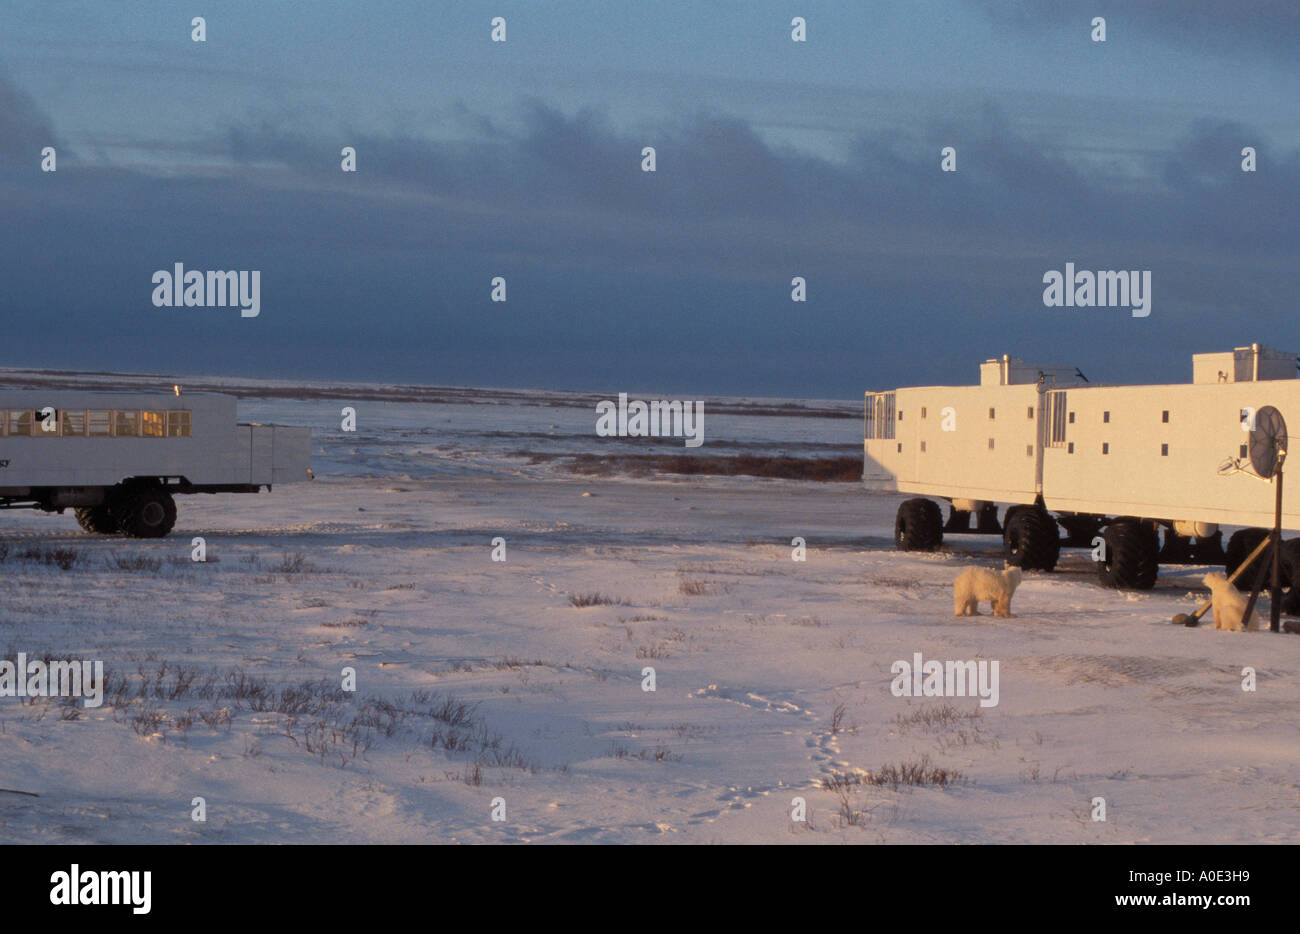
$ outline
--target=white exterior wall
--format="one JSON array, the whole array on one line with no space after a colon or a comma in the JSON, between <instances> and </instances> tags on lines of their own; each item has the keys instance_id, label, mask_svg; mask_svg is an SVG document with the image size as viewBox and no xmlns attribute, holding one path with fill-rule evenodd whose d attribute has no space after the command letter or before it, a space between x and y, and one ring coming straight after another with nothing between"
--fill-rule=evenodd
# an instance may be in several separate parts
<instances>
[{"instance_id":1,"label":"white exterior wall","mask_svg":"<svg viewBox=\"0 0 1300 934\"><path fill-rule=\"evenodd\" d=\"M895 394L894 439L864 440L864 484L871 489L1018 503L1033 503L1037 492L1039 445L1040 394L1035 384L1002 386L966 387L930 387L899 389ZM953 409L952 431L944 431L944 408Z\"/></svg>"},{"instance_id":2,"label":"white exterior wall","mask_svg":"<svg viewBox=\"0 0 1300 934\"><path fill-rule=\"evenodd\" d=\"M266 484L308 479L310 429L264 426L236 426L236 397L213 393L182 394L10 391L0 392L0 409L38 411L48 406L60 411L105 410L191 411L191 437L0 437L0 490L44 486L110 486L133 476L179 476L194 484Z\"/></svg>"},{"instance_id":3,"label":"white exterior wall","mask_svg":"<svg viewBox=\"0 0 1300 934\"><path fill-rule=\"evenodd\" d=\"M1274 485L1241 473L1222 477L1217 470L1227 458L1243 458L1241 447L1249 438L1241 426L1241 409L1272 405L1281 412L1291 430L1300 432L1300 379L1150 386L1098 386L1083 384L1062 387L1075 422L1066 422L1064 442L1051 445L1050 390L1039 395L1035 386L932 387L896 390L895 439L864 440L864 484L868 489L1010 503L1031 503L1040 488L1048 510L1265 527L1273 524ZM1283 526L1300 531L1300 450L1290 464L1293 479L1285 487ZM941 431L941 409L951 405L957 414L956 431ZM996 419L988 420L988 408L996 409ZM1032 404L1036 418L1027 418ZM1036 456L1026 455L1031 444Z\"/></svg>"},{"instance_id":4,"label":"white exterior wall","mask_svg":"<svg viewBox=\"0 0 1300 934\"><path fill-rule=\"evenodd\" d=\"M1273 526L1274 486L1242 474L1219 476L1218 468L1228 457L1238 458L1249 434L1242 429L1241 409L1273 405L1284 415L1290 431L1300 429L1300 381L1290 379L1255 382L1069 389L1066 408L1075 413L1075 423L1067 425L1066 439L1074 444L1046 449L1043 479L1044 501L1049 509L1174 520L1183 519L1247 526ZM1300 530L1300 472L1295 473L1284 501L1283 526ZM1289 465L1300 471L1300 457ZM1162 445L1168 445L1168 455L1162 455ZM1166 410L1170 421L1161 420Z\"/></svg>"}]
</instances>

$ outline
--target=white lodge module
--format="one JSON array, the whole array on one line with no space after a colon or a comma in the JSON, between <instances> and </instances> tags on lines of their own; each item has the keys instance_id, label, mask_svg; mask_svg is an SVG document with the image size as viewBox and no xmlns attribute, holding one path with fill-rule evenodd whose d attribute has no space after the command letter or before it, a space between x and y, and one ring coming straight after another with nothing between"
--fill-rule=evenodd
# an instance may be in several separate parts
<instances>
[{"instance_id":1,"label":"white lodge module","mask_svg":"<svg viewBox=\"0 0 1300 934\"><path fill-rule=\"evenodd\" d=\"M308 479L311 429L236 423L236 398L216 393L175 394L44 391L0 391L0 508L31 508L60 512L72 507L84 530L108 534L120 531L135 537L162 537L169 533L176 519L175 493L255 493L274 484Z\"/></svg>"},{"instance_id":2,"label":"white lodge module","mask_svg":"<svg viewBox=\"0 0 1300 934\"><path fill-rule=\"evenodd\" d=\"M1175 385L1114 386L1087 384L1075 368L1032 365L1006 356L983 363L979 386L902 388L895 391L866 393L863 483L870 490L909 492L950 501L953 508L946 526L933 499L909 499L899 507L895 539L901 549L929 550L940 545L944 532L968 532L971 512L978 514L978 532L1002 532L1008 562L1029 569L1051 570L1057 562L1064 527L1068 544L1092 548L1098 534L1106 542L1097 568L1108 586L1146 589L1154 585L1159 563L1225 563L1230 573L1252 552L1274 520L1275 482L1260 478L1259 451L1285 451L1286 438L1278 414L1300 425L1300 389L1296 357L1255 344L1228 352L1193 355L1193 382ZM1300 538L1284 544L1281 572L1283 587L1300 580ZM1283 503L1282 528L1300 530L1299 498ZM1219 525L1248 526L1233 535L1224 554ZM1300 608L1300 586L1288 594L1287 609ZM999 528L995 503L1010 503Z\"/></svg>"}]
</instances>

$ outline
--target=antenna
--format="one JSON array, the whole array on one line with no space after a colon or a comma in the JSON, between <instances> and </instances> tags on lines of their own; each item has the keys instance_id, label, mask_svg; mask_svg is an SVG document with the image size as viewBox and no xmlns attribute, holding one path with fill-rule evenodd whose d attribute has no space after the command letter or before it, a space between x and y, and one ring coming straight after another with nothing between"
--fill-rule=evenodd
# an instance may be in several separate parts
<instances>
[{"instance_id":1,"label":"antenna","mask_svg":"<svg viewBox=\"0 0 1300 934\"><path fill-rule=\"evenodd\" d=\"M1265 406L1255 410L1254 427L1249 433L1248 452L1251 464L1258 475L1270 480L1281 471L1281 461L1286 457L1287 429L1285 421L1279 410L1271 406Z\"/></svg>"}]
</instances>

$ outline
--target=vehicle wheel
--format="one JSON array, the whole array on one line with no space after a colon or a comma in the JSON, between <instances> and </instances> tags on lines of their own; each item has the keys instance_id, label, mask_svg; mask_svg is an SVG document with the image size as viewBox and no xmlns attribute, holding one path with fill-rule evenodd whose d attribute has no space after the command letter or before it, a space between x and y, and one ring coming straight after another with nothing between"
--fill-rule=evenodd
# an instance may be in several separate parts
<instances>
[{"instance_id":1,"label":"vehicle wheel","mask_svg":"<svg viewBox=\"0 0 1300 934\"><path fill-rule=\"evenodd\" d=\"M903 501L898 510L895 526L895 540L897 549L907 551L931 551L937 549L943 541L942 515L938 504L931 500L920 498Z\"/></svg>"},{"instance_id":2,"label":"vehicle wheel","mask_svg":"<svg viewBox=\"0 0 1300 934\"><path fill-rule=\"evenodd\" d=\"M97 534L113 534L120 531L119 525L106 504L97 506L74 508L74 514L77 521L85 532Z\"/></svg>"},{"instance_id":3,"label":"vehicle wheel","mask_svg":"<svg viewBox=\"0 0 1300 934\"><path fill-rule=\"evenodd\" d=\"M1119 589L1151 589L1155 583L1159 566L1158 552L1159 542L1155 530L1136 519L1126 519L1112 522L1102 532L1105 545L1102 559L1098 564L1099 579L1104 586Z\"/></svg>"},{"instance_id":4,"label":"vehicle wheel","mask_svg":"<svg viewBox=\"0 0 1300 934\"><path fill-rule=\"evenodd\" d=\"M1006 523L1004 534L1004 548L1006 563L1027 570L1052 571L1058 561L1060 550L1060 533L1056 520L1041 506L1022 506L1014 511Z\"/></svg>"},{"instance_id":5,"label":"vehicle wheel","mask_svg":"<svg viewBox=\"0 0 1300 934\"><path fill-rule=\"evenodd\" d=\"M1229 540L1225 553L1224 565L1226 575L1231 576L1254 550L1269 534L1268 530L1260 528L1246 528L1233 533ZM1254 574L1258 573L1258 562L1266 557L1262 554L1250 569L1243 573L1239 579L1234 582L1238 590L1248 592L1253 585Z\"/></svg>"},{"instance_id":6,"label":"vehicle wheel","mask_svg":"<svg viewBox=\"0 0 1300 934\"><path fill-rule=\"evenodd\" d=\"M176 509L173 497L168 491L159 487L142 487L137 489L125 491L121 496L118 508L114 510L123 531L130 536L140 538L162 538L172 530L176 517Z\"/></svg>"}]
</instances>

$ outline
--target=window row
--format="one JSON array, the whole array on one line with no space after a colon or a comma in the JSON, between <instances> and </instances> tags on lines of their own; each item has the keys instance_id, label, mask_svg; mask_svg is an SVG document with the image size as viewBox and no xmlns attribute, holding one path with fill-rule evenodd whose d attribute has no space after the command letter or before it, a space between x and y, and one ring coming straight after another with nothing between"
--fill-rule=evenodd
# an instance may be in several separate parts
<instances>
[{"instance_id":1,"label":"window row","mask_svg":"<svg viewBox=\"0 0 1300 934\"><path fill-rule=\"evenodd\" d=\"M190 437L192 433L192 413L188 410L55 410L46 408L38 410L0 410L0 436L21 437Z\"/></svg>"}]
</instances>

